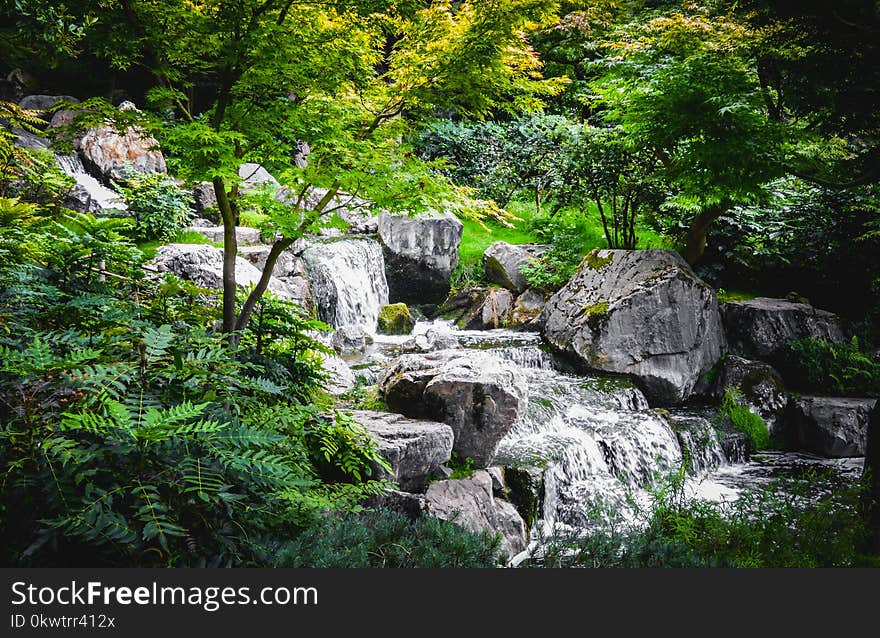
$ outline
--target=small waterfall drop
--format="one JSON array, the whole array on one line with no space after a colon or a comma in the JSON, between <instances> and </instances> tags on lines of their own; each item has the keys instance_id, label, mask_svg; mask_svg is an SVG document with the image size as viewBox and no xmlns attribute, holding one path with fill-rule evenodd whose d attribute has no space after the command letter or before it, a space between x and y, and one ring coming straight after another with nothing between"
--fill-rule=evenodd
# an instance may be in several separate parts
<instances>
[{"instance_id":1,"label":"small waterfall drop","mask_svg":"<svg viewBox=\"0 0 880 638\"><path fill-rule=\"evenodd\" d=\"M369 332L375 332L380 309L388 303L389 290L385 274L384 259L381 247L375 240L363 238L347 239L314 243L302 254L315 305L322 320L336 328L346 325L359 325Z\"/></svg>"},{"instance_id":2,"label":"small waterfall drop","mask_svg":"<svg viewBox=\"0 0 880 638\"><path fill-rule=\"evenodd\" d=\"M93 176L88 173L78 155L74 154L55 154L55 160L64 173L75 179L79 195L86 209L92 212L98 212L111 209L126 210L127 208L120 195L103 184Z\"/></svg>"}]
</instances>

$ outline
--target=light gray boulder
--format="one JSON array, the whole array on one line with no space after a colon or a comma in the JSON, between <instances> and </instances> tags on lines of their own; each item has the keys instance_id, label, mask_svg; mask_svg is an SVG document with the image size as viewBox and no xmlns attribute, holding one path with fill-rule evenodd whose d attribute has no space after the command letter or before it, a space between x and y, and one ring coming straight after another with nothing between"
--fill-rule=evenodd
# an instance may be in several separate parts
<instances>
[{"instance_id":1,"label":"light gray boulder","mask_svg":"<svg viewBox=\"0 0 880 638\"><path fill-rule=\"evenodd\" d=\"M223 250L206 244L170 244L159 247L155 258L147 265L160 273L171 272L182 279L192 281L202 288L220 290L223 286ZM256 284L261 276L261 271L243 257L236 257L235 269L237 285L245 288ZM299 302L297 292L283 282L273 277L267 289L282 299Z\"/></svg>"},{"instance_id":2,"label":"light gray boulder","mask_svg":"<svg viewBox=\"0 0 880 638\"><path fill-rule=\"evenodd\" d=\"M240 187L241 191L247 193L261 188L267 185L273 186L277 189L280 185L276 178L269 173L264 167L259 164L253 163L242 163L238 169L238 176L242 181Z\"/></svg>"},{"instance_id":3,"label":"light gray boulder","mask_svg":"<svg viewBox=\"0 0 880 638\"><path fill-rule=\"evenodd\" d=\"M325 389L332 395L339 396L347 393L354 388L356 381L355 375L345 361L335 354L317 353L322 360L322 366L329 377L324 383Z\"/></svg>"},{"instance_id":4,"label":"light gray boulder","mask_svg":"<svg viewBox=\"0 0 880 638\"><path fill-rule=\"evenodd\" d=\"M787 419L787 425L797 447L822 456L832 458L865 456L867 432L871 412L878 400L873 399L804 396L791 399L789 405Z\"/></svg>"},{"instance_id":5,"label":"light gray boulder","mask_svg":"<svg viewBox=\"0 0 880 638\"><path fill-rule=\"evenodd\" d=\"M451 521L472 532L500 533L503 537L502 552L509 559L525 550L527 544L525 523L513 505L493 496L492 479L486 471L477 471L469 478L438 481L430 484L425 495L425 505L427 513L442 520Z\"/></svg>"},{"instance_id":6,"label":"light gray boulder","mask_svg":"<svg viewBox=\"0 0 880 638\"><path fill-rule=\"evenodd\" d=\"M774 359L789 342L804 338L822 339L833 342L842 342L845 337L838 318L834 313L818 309L810 305L781 299L760 297L751 300L727 302L721 305L724 327L730 352L746 358L757 359Z\"/></svg>"},{"instance_id":7,"label":"light gray boulder","mask_svg":"<svg viewBox=\"0 0 880 638\"><path fill-rule=\"evenodd\" d=\"M338 354L343 355L349 355L364 352L367 346L373 342L372 337L366 332L362 326L356 325L341 326L334 331L331 337L331 344Z\"/></svg>"},{"instance_id":8,"label":"light gray boulder","mask_svg":"<svg viewBox=\"0 0 880 638\"><path fill-rule=\"evenodd\" d=\"M387 478L397 483L402 491L421 491L429 478L438 474L440 465L450 460L454 437L450 426L437 422L413 420L398 414L368 411L354 411L352 415L354 420L364 427L377 444L379 453L391 466L390 474L378 465L374 469L375 473L371 478Z\"/></svg>"},{"instance_id":9,"label":"light gray boulder","mask_svg":"<svg viewBox=\"0 0 880 638\"><path fill-rule=\"evenodd\" d=\"M389 408L413 418L424 418L442 422L451 426L455 434L454 449L461 459L471 457L477 467L489 467L501 440L513 427L525 412L528 401L528 392L523 373L514 365L484 351L442 350L434 353L402 355L392 362L379 379L379 387Z\"/></svg>"},{"instance_id":10,"label":"light gray boulder","mask_svg":"<svg viewBox=\"0 0 880 638\"><path fill-rule=\"evenodd\" d=\"M549 246L532 244L522 245L514 245L500 240L490 245L483 254L482 260L487 281L494 283L516 294L522 293L529 287L529 283L525 276L520 272L521 268L547 250Z\"/></svg>"},{"instance_id":11,"label":"light gray boulder","mask_svg":"<svg viewBox=\"0 0 880 638\"><path fill-rule=\"evenodd\" d=\"M439 350L456 348L459 344L457 338L453 335L430 327L426 332L415 335L400 345L399 349L400 353L417 353L430 352Z\"/></svg>"},{"instance_id":12,"label":"light gray boulder","mask_svg":"<svg viewBox=\"0 0 880 638\"><path fill-rule=\"evenodd\" d=\"M589 253L570 282L549 299L539 318L544 337L553 348L571 357L588 368L629 375L655 404L678 404L689 398L701 376L718 361L725 348L718 303L713 290L695 274L676 252L659 250L600 250Z\"/></svg>"},{"instance_id":13,"label":"light gray boulder","mask_svg":"<svg viewBox=\"0 0 880 638\"><path fill-rule=\"evenodd\" d=\"M463 224L451 213L412 217L382 213L378 220L378 237L383 249L390 301L417 304L441 303L449 293L451 275L459 261L459 247L463 230Z\"/></svg>"}]
</instances>

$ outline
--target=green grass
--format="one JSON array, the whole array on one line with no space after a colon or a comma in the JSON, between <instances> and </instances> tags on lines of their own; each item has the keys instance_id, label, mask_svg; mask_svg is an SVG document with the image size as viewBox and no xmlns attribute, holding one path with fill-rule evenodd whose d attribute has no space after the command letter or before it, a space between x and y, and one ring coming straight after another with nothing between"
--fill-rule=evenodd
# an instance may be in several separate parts
<instances>
[{"instance_id":1,"label":"green grass","mask_svg":"<svg viewBox=\"0 0 880 638\"><path fill-rule=\"evenodd\" d=\"M719 302L742 301L750 300L756 298L757 294L749 291L733 290L729 290L722 288L720 288L715 292Z\"/></svg>"},{"instance_id":2,"label":"green grass","mask_svg":"<svg viewBox=\"0 0 880 638\"><path fill-rule=\"evenodd\" d=\"M153 259L156 255L158 247L170 243L193 244L209 244L219 248L223 246L221 243L212 242L202 234L195 231L184 230L176 234L172 240L168 241L152 241L139 243L138 247L144 254L148 260Z\"/></svg>"},{"instance_id":3,"label":"green grass","mask_svg":"<svg viewBox=\"0 0 880 638\"><path fill-rule=\"evenodd\" d=\"M488 246L497 241L503 241L513 244L547 243L546 235L542 238L539 232L540 228L568 229L577 236L578 249L582 256L597 248L608 248L598 210L593 206L586 216L573 209L563 209L550 221L551 206L543 206L539 216L532 201L514 200L505 209L516 218L510 228L492 220L485 221L485 227L472 220L463 220L464 227L460 248L460 259L458 268L453 277L456 289L482 280L482 256ZM674 241L647 227L637 226L638 248L675 249Z\"/></svg>"}]
</instances>

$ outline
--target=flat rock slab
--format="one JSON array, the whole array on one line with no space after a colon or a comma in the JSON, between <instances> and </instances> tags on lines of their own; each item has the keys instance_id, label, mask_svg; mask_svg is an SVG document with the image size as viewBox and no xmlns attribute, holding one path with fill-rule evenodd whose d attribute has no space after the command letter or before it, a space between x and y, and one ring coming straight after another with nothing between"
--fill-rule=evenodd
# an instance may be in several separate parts
<instances>
[{"instance_id":1,"label":"flat rock slab","mask_svg":"<svg viewBox=\"0 0 880 638\"><path fill-rule=\"evenodd\" d=\"M767 360L776 357L790 342L805 338L820 339L833 342L842 342L845 338L838 316L804 303L797 303L782 299L760 297L751 300L722 303L721 309L728 346L730 352L746 358Z\"/></svg>"},{"instance_id":2,"label":"flat rock slab","mask_svg":"<svg viewBox=\"0 0 880 638\"><path fill-rule=\"evenodd\" d=\"M451 427L442 423L409 419L399 414L368 411L356 411L352 413L355 421L362 425L377 443L380 454L390 463L392 470L390 475L381 470L386 477L398 483L401 489L407 491L421 491L429 478L438 474L440 466L450 460L454 437Z\"/></svg>"},{"instance_id":3,"label":"flat rock slab","mask_svg":"<svg viewBox=\"0 0 880 638\"><path fill-rule=\"evenodd\" d=\"M477 467L489 467L494 457L499 443L526 411L528 400L528 392L523 374L517 367L483 351L442 350L432 353L402 355L390 364L381 377L379 385L388 406L393 410L414 418L424 418L442 422L451 426L455 435L454 449L461 459L472 458Z\"/></svg>"}]
</instances>

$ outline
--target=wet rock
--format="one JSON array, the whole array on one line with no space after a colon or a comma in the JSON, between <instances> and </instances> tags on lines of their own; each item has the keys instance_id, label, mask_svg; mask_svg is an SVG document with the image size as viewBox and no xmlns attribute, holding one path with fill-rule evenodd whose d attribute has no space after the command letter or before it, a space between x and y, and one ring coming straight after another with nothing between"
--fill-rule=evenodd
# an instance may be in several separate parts
<instances>
[{"instance_id":1,"label":"wet rock","mask_svg":"<svg viewBox=\"0 0 880 638\"><path fill-rule=\"evenodd\" d=\"M545 306L547 301L545 295L539 291L532 289L528 289L516 298L509 320L510 327L520 327L531 330L540 330L540 325L538 321L541 312Z\"/></svg>"},{"instance_id":2,"label":"wet rock","mask_svg":"<svg viewBox=\"0 0 880 638\"><path fill-rule=\"evenodd\" d=\"M722 303L721 310L729 350L734 354L750 359L772 360L777 357L788 343L803 338L821 339L838 343L845 339L838 317L832 313L804 304L781 299L759 297L751 300Z\"/></svg>"},{"instance_id":3,"label":"wet rock","mask_svg":"<svg viewBox=\"0 0 880 638\"><path fill-rule=\"evenodd\" d=\"M427 513L439 519L451 521L472 532L501 533L503 537L502 552L509 559L526 549L526 531L524 522L511 503L493 497L491 476L485 471L477 471L469 478L440 481L429 484L425 499Z\"/></svg>"},{"instance_id":4,"label":"wet rock","mask_svg":"<svg viewBox=\"0 0 880 638\"><path fill-rule=\"evenodd\" d=\"M780 374L768 364L728 354L719 362L717 376L713 381L711 395L720 400L728 387L735 387L741 392L749 408L763 419L772 435L781 432L782 419L788 400L784 382Z\"/></svg>"},{"instance_id":5,"label":"wet rock","mask_svg":"<svg viewBox=\"0 0 880 638\"><path fill-rule=\"evenodd\" d=\"M514 245L499 240L490 245L483 254L483 265L487 281L494 283L516 294L523 293L529 286L529 282L519 270L547 250L548 246L531 244L523 245Z\"/></svg>"},{"instance_id":6,"label":"wet rock","mask_svg":"<svg viewBox=\"0 0 880 638\"><path fill-rule=\"evenodd\" d=\"M342 326L335 330L331 338L331 344L337 353L344 356L364 352L367 345L371 344L373 340L363 327L358 325L350 325L348 326Z\"/></svg>"},{"instance_id":7,"label":"wet rock","mask_svg":"<svg viewBox=\"0 0 880 638\"><path fill-rule=\"evenodd\" d=\"M503 468L497 466L493 466L486 469L487 472L490 476L492 480L492 484L493 492L496 493L503 492L505 489L504 477L503 472Z\"/></svg>"},{"instance_id":8,"label":"wet rock","mask_svg":"<svg viewBox=\"0 0 880 638\"><path fill-rule=\"evenodd\" d=\"M413 520L418 518L423 515L426 506L425 502L425 498L423 494L417 494L395 490L385 490L383 493L369 498L366 503L367 507L384 510L388 510L402 514Z\"/></svg>"},{"instance_id":9,"label":"wet rock","mask_svg":"<svg viewBox=\"0 0 880 638\"><path fill-rule=\"evenodd\" d=\"M476 467L486 467L491 464L501 439L509 432L525 412L529 400L524 374L515 366L483 351L465 351L445 350L433 353L402 355L387 368L380 379L380 389L390 409L414 418L425 418L446 423L452 427L455 434L454 449L460 459L472 458Z\"/></svg>"},{"instance_id":10,"label":"wet rock","mask_svg":"<svg viewBox=\"0 0 880 638\"><path fill-rule=\"evenodd\" d=\"M403 335L411 333L415 325L415 321L410 313L409 309L405 303L396 303L383 306L378 317L378 329L380 333L392 335Z\"/></svg>"},{"instance_id":11,"label":"wet rock","mask_svg":"<svg viewBox=\"0 0 880 638\"><path fill-rule=\"evenodd\" d=\"M570 282L549 299L539 318L544 336L554 349L568 355L587 368L630 375L650 399L659 404L678 404L689 398L701 376L717 362L723 352L724 340L717 300L713 290L697 276L676 252L659 250L598 250L587 256Z\"/></svg>"},{"instance_id":12,"label":"wet rock","mask_svg":"<svg viewBox=\"0 0 880 638\"><path fill-rule=\"evenodd\" d=\"M387 478L394 481L405 491L418 491L422 489L429 478L438 474L440 466L450 459L454 439L452 429L447 425L437 422L412 420L398 414L367 411L354 411L352 415L354 420L363 426L376 442L381 456L387 460L393 470L389 474L377 465L374 469L375 473L371 478Z\"/></svg>"},{"instance_id":13,"label":"wet rock","mask_svg":"<svg viewBox=\"0 0 880 638\"><path fill-rule=\"evenodd\" d=\"M400 345L400 353L416 353L431 352L439 350L456 348L459 344L455 336L432 328L429 328L426 332L415 336Z\"/></svg>"},{"instance_id":14,"label":"wet rock","mask_svg":"<svg viewBox=\"0 0 880 638\"><path fill-rule=\"evenodd\" d=\"M504 288L492 288L476 287L458 292L446 300L439 310L440 314L446 318L453 320L459 328L470 330L484 330L501 328L508 325L513 310L514 300L512 293Z\"/></svg>"},{"instance_id":15,"label":"wet rock","mask_svg":"<svg viewBox=\"0 0 880 638\"><path fill-rule=\"evenodd\" d=\"M458 263L459 249L463 228L462 223L452 214L440 214L412 217L382 213L378 220L378 236L383 249L390 301L417 304L441 303L449 293L451 275Z\"/></svg>"},{"instance_id":16,"label":"wet rock","mask_svg":"<svg viewBox=\"0 0 880 638\"><path fill-rule=\"evenodd\" d=\"M794 398L790 401L787 416L787 426L798 448L829 458L864 456L870 413L878 400L874 399L805 396Z\"/></svg>"}]
</instances>

